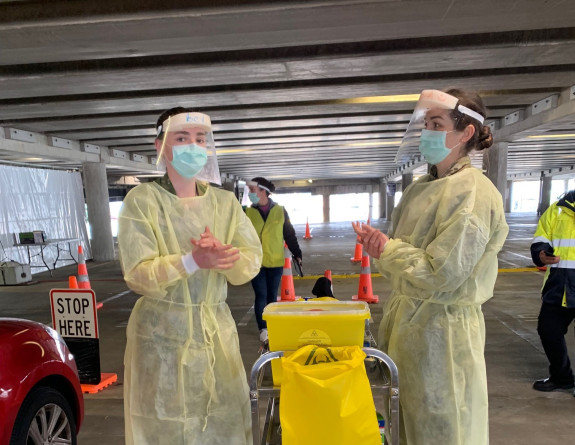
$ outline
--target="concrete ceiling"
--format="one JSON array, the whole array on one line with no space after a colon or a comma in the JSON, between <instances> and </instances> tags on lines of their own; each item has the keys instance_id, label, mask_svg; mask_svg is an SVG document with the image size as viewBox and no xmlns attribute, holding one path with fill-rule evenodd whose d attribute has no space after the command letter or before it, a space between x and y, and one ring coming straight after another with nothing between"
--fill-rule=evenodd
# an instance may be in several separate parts
<instances>
[{"instance_id":1,"label":"concrete ceiling","mask_svg":"<svg viewBox=\"0 0 575 445\"><path fill-rule=\"evenodd\" d=\"M544 170L547 174L570 175L575 165L575 4L573 0L525 0L503 1L428 0L226 1L182 0L0 1L0 127L0 161L80 169L82 162L106 162L111 177L154 173L154 121L163 110L180 105L198 109L212 116L221 172L246 179L261 175L280 181L313 179L340 181L393 178L406 167L393 163L417 96L422 89L456 86L478 90L488 106L488 118L498 142L508 142L508 178L539 177Z\"/></svg>"}]
</instances>

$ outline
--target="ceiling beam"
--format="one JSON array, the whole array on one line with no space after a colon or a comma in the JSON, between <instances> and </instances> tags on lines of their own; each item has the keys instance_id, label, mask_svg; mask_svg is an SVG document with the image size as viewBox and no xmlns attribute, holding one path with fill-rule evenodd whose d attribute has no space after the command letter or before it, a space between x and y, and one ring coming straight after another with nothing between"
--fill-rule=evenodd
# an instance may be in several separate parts
<instances>
[{"instance_id":1,"label":"ceiling beam","mask_svg":"<svg viewBox=\"0 0 575 445\"><path fill-rule=\"evenodd\" d=\"M79 141L70 141L70 148L63 148L49 144L49 138L41 134L27 132L35 142L29 142L6 137L10 133L10 129L5 129L0 127L0 150L4 153L12 155L12 161L30 162L32 167L33 163L29 158L37 158L35 162L41 163L44 160L50 161L57 160L65 168L79 168L79 164L86 162L103 162L107 167L125 170L136 171L157 172L157 167L149 162L137 162L129 159L125 159L114 157L114 151L102 146L99 147L100 153L94 153L82 151ZM52 167L58 167L58 164L53 164Z\"/></svg>"}]
</instances>

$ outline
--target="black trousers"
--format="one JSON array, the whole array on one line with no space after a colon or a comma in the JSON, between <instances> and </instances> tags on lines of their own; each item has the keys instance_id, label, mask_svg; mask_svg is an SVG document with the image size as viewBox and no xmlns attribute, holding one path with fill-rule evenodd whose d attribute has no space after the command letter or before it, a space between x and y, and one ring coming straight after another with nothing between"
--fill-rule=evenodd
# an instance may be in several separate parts
<instances>
[{"instance_id":1,"label":"black trousers","mask_svg":"<svg viewBox=\"0 0 575 445\"><path fill-rule=\"evenodd\" d=\"M547 357L550 363L549 370L550 379L559 384L566 384L573 383L574 378L565 340L565 336L571 323L575 318L575 308L569 308L543 303L539 314L537 330Z\"/></svg>"}]
</instances>

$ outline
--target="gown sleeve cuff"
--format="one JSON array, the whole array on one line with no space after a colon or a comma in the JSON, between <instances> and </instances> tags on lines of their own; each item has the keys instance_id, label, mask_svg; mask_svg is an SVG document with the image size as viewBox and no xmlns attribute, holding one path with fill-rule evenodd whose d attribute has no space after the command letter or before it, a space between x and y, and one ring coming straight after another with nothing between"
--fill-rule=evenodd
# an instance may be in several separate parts
<instances>
[{"instance_id":1,"label":"gown sleeve cuff","mask_svg":"<svg viewBox=\"0 0 575 445\"><path fill-rule=\"evenodd\" d=\"M185 269L187 273L191 275L192 274L200 268L197 264L191 252L187 254L182 256L182 262Z\"/></svg>"}]
</instances>

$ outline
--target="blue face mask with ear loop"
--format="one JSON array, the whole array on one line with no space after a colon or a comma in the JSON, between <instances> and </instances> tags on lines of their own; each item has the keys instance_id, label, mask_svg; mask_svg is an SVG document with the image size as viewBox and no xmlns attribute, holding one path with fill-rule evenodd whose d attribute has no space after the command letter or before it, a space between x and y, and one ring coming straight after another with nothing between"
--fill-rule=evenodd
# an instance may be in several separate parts
<instances>
[{"instance_id":1,"label":"blue face mask with ear loop","mask_svg":"<svg viewBox=\"0 0 575 445\"><path fill-rule=\"evenodd\" d=\"M252 192L248 193L248 197L253 204L258 204L260 199L257 195L256 193L250 193Z\"/></svg>"},{"instance_id":2,"label":"blue face mask with ear loop","mask_svg":"<svg viewBox=\"0 0 575 445\"><path fill-rule=\"evenodd\" d=\"M207 163L207 152L205 148L195 144L191 144L187 145L181 145L173 146L172 149L173 158L171 162L172 166L180 176L190 179L197 175Z\"/></svg>"},{"instance_id":3,"label":"blue face mask with ear loop","mask_svg":"<svg viewBox=\"0 0 575 445\"><path fill-rule=\"evenodd\" d=\"M451 152L455 148L459 145L459 143L451 149L446 146L446 135L456 130L448 131L436 131L423 129L421 132L419 150L429 164L434 165L438 164L444 160Z\"/></svg>"}]
</instances>

